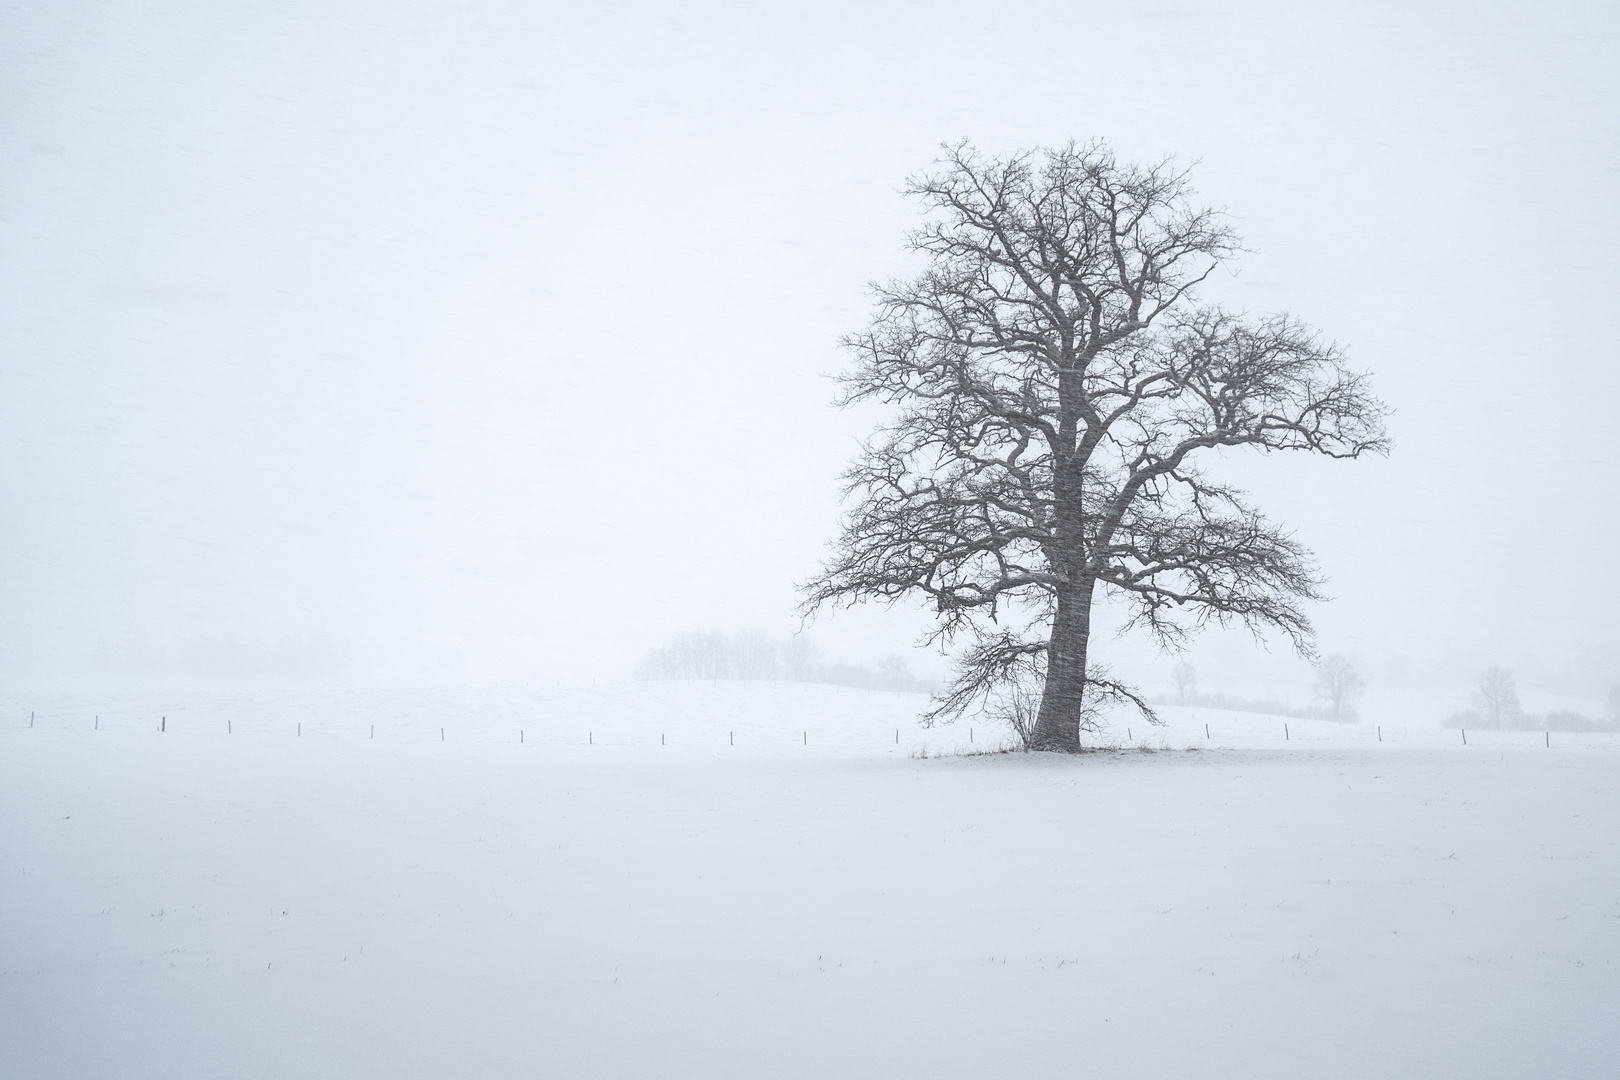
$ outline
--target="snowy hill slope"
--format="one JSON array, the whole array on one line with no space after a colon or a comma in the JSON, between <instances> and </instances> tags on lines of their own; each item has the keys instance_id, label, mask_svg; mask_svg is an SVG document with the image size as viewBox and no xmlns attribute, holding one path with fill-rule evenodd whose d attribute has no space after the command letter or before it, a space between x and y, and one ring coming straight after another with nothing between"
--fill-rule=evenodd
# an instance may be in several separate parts
<instances>
[{"instance_id":1,"label":"snowy hill slope","mask_svg":"<svg viewBox=\"0 0 1620 1080\"><path fill-rule=\"evenodd\" d=\"M510 690L43 703L32 729L7 719L0 748L0 1072L9 1077L965 1077L1037 1075L1264 1077L1611 1075L1620 1065L1620 1045L1607 1021L1620 1001L1620 759L1601 738L1549 749L1518 735L1463 747L1454 732L1408 733L1315 725L1285 741L1246 717L1179 717L1153 738L1209 751L916 758L958 736L915 727L922 698L782 684Z\"/></svg>"}]
</instances>

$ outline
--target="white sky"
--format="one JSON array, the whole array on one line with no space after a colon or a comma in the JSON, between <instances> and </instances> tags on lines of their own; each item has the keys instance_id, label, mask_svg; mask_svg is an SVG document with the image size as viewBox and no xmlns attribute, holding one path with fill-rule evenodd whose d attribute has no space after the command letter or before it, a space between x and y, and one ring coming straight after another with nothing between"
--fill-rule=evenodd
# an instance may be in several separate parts
<instances>
[{"instance_id":1,"label":"white sky","mask_svg":"<svg viewBox=\"0 0 1620 1080\"><path fill-rule=\"evenodd\" d=\"M1325 650L1351 653L1375 680L1468 680L1486 662L1515 668L1523 684L1590 695L1620 676L1614 305L1620 165L1618 10L1611 4L1370 4L1306 13L1295 3L1170 7L1113 4L599 5L351 3L12 4L0 19L0 679L21 687L144 671L180 678L263 663L290 673L342 654L351 681L488 682L622 676L639 653L687 627L793 629L794 592L835 530L837 475L874 416L830 409L837 336L866 320L865 282L909 269L899 243L915 212L895 191L946 140L968 135L990 152L1101 135L1125 156L1198 158L1197 186L1231 213L1253 252L1220 291L1253 310L1291 309L1345 344L1395 410L1393 457L1359 464L1243 459L1232 470L1317 551L1336 599L1316 612ZM816 624L824 652L861 660L905 645L920 624L916 613L872 611ZM1298 676L1287 660L1214 639L1196 654L1206 685ZM1140 645L1104 644L1150 683L1168 663Z\"/></svg>"}]
</instances>

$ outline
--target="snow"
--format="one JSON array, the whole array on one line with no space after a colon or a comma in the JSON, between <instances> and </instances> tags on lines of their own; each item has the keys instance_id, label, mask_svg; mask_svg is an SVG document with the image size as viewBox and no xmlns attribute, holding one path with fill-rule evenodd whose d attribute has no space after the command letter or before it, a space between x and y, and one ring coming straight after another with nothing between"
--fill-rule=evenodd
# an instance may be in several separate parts
<instances>
[{"instance_id":1,"label":"snow","mask_svg":"<svg viewBox=\"0 0 1620 1080\"><path fill-rule=\"evenodd\" d=\"M1469 744L1433 723L1345 725L1179 709L1146 739L1158 752L955 756L995 745L997 732L918 728L921 697L792 685L718 683L448 691L153 694L0 702L0 1074L9 1077L977 1077L1051 1074L1120 1077L1620 1076L1620 1044L1609 1021L1620 1002L1620 760L1611 737L1470 732Z\"/></svg>"}]
</instances>

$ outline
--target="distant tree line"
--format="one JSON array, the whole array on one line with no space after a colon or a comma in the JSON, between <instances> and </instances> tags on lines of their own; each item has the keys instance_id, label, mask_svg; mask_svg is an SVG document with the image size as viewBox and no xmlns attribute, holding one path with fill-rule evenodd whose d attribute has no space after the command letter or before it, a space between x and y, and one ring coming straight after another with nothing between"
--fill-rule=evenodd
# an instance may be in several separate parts
<instances>
[{"instance_id":1,"label":"distant tree line","mask_svg":"<svg viewBox=\"0 0 1620 1080\"><path fill-rule=\"evenodd\" d=\"M838 661L824 661L816 648L803 633L775 639L759 630L744 630L728 634L714 630L678 633L668 645L645 654L635 668L634 677L645 680L776 680L821 683L869 689L908 692L932 692L936 684L911 674L906 658L892 653L872 667Z\"/></svg>"},{"instance_id":2,"label":"distant tree line","mask_svg":"<svg viewBox=\"0 0 1620 1080\"><path fill-rule=\"evenodd\" d=\"M1512 673L1504 668L1492 666L1482 673L1471 696L1471 708L1452 713L1445 721L1446 727L1485 730L1546 730L1572 732L1620 731L1620 683L1610 688L1604 713L1596 718L1568 710L1555 710L1542 714L1528 714L1519 701Z\"/></svg>"}]
</instances>

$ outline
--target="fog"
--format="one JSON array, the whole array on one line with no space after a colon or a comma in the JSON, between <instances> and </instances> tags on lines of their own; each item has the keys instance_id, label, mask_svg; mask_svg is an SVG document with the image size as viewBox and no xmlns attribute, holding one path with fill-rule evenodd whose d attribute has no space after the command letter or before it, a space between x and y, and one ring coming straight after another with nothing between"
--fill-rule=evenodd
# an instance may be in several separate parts
<instances>
[{"instance_id":1,"label":"fog","mask_svg":"<svg viewBox=\"0 0 1620 1080\"><path fill-rule=\"evenodd\" d=\"M534 683L627 677L638 656L688 628L796 630L796 584L813 573L838 523L839 474L881 411L833 409L839 338L868 319L867 282L918 269L901 244L917 213L896 190L948 141L968 136L991 153L1102 136L1126 158L1196 160L1195 186L1231 216L1251 252L1210 291L1253 311L1291 310L1343 344L1393 409L1391 457L1350 463L1234 455L1221 466L1316 551L1333 600L1312 609L1324 650L1352 655L1374 685L1466 686L1487 663L1512 668L1526 690L1594 699L1619 676L1614 344L1620 132L1612 5L1367 4L1304 14L1297 5L903 4L868 5L96 4L15 4L0 22L0 514L0 678L16 689L127 681L311 680L366 684ZM810 629L824 654L859 661L906 649L928 622L919 610L878 608L819 618ZM1235 635L1210 635L1192 651L1204 685L1298 685L1304 663ZM1144 641L1101 641L1098 656L1153 684L1173 663Z\"/></svg>"}]
</instances>

